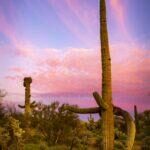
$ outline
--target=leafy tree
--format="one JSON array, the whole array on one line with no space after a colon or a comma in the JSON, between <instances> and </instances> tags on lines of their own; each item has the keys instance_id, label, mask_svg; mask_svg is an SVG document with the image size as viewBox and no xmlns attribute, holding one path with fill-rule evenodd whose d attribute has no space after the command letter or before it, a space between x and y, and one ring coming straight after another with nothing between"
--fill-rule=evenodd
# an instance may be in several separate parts
<instances>
[{"instance_id":1,"label":"leafy tree","mask_svg":"<svg viewBox=\"0 0 150 150\"><path fill-rule=\"evenodd\" d=\"M60 106L58 102L55 102L50 105L45 105L40 103L38 104L36 109L34 110L33 111L31 122L32 127L37 129L42 135L43 139L50 145L64 144L64 143L68 145L70 144L72 139L70 137L74 136L73 135L73 131L76 127L79 122L78 116L73 113L69 111L64 111L62 110L62 106Z\"/></svg>"}]
</instances>

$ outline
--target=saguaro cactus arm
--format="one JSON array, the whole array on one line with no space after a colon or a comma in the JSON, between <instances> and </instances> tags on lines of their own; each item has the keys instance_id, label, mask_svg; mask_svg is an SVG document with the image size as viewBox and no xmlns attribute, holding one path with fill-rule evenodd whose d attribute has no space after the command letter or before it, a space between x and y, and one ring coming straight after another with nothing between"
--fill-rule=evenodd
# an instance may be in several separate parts
<instances>
[{"instance_id":1,"label":"saguaro cactus arm","mask_svg":"<svg viewBox=\"0 0 150 150\"><path fill-rule=\"evenodd\" d=\"M37 106L36 102L34 101L30 104L30 108L36 108Z\"/></svg>"},{"instance_id":2,"label":"saguaro cactus arm","mask_svg":"<svg viewBox=\"0 0 150 150\"><path fill-rule=\"evenodd\" d=\"M101 109L106 110L107 110L109 106L107 104L98 93L99 92L93 92L93 96L95 99L99 107L100 105Z\"/></svg>"},{"instance_id":3,"label":"saguaro cactus arm","mask_svg":"<svg viewBox=\"0 0 150 150\"><path fill-rule=\"evenodd\" d=\"M136 130L134 121L131 115L126 111L118 107L114 106L113 109L114 109L114 113L115 115L119 115L123 117L126 123L127 129L127 139L126 144L127 150L131 150L133 146L135 137Z\"/></svg>"},{"instance_id":4,"label":"saguaro cactus arm","mask_svg":"<svg viewBox=\"0 0 150 150\"><path fill-rule=\"evenodd\" d=\"M36 104L36 101L34 101L30 104L32 105Z\"/></svg>"},{"instance_id":5,"label":"saguaro cactus arm","mask_svg":"<svg viewBox=\"0 0 150 150\"><path fill-rule=\"evenodd\" d=\"M134 109L134 115L136 128L137 133L139 133L139 128L140 130L139 125L139 119L138 115L137 106L135 104Z\"/></svg>"},{"instance_id":6,"label":"saguaro cactus arm","mask_svg":"<svg viewBox=\"0 0 150 150\"><path fill-rule=\"evenodd\" d=\"M18 105L18 107L24 109L25 107L25 105Z\"/></svg>"},{"instance_id":7,"label":"saguaro cactus arm","mask_svg":"<svg viewBox=\"0 0 150 150\"><path fill-rule=\"evenodd\" d=\"M80 108L72 106L66 105L67 106L63 106L64 111L65 110L68 110L75 113L84 114L90 114L99 113L100 109L99 107L87 108Z\"/></svg>"},{"instance_id":8,"label":"saguaro cactus arm","mask_svg":"<svg viewBox=\"0 0 150 150\"><path fill-rule=\"evenodd\" d=\"M126 144L127 150L131 150L133 146L134 143L135 133L136 132L135 127L134 121L131 115L126 111L118 107L114 106L113 105L113 109L114 115L121 116L123 117L126 123L127 129L127 139ZM64 110L68 110L75 113L82 114L93 114L97 113L101 114L102 111L104 111L103 107L99 106L100 107L88 108L80 108L72 106L67 105L63 107ZM95 97L98 97L98 94L93 94L97 96Z\"/></svg>"},{"instance_id":9,"label":"saguaro cactus arm","mask_svg":"<svg viewBox=\"0 0 150 150\"><path fill-rule=\"evenodd\" d=\"M37 105L35 101L34 101L30 104L30 108L34 108L38 106ZM19 105L17 106L23 109L25 108L25 105Z\"/></svg>"}]
</instances>

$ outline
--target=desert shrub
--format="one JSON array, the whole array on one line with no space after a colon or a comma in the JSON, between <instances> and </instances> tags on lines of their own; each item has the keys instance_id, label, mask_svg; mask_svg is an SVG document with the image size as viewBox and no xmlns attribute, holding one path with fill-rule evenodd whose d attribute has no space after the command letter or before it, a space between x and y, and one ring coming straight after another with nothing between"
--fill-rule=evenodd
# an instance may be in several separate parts
<instances>
[{"instance_id":1,"label":"desert shrub","mask_svg":"<svg viewBox=\"0 0 150 150\"><path fill-rule=\"evenodd\" d=\"M48 149L50 150L68 150L67 146L63 145L55 145L57 146L53 146Z\"/></svg>"},{"instance_id":2,"label":"desert shrub","mask_svg":"<svg viewBox=\"0 0 150 150\"><path fill-rule=\"evenodd\" d=\"M150 136L148 136L144 138L142 142L142 150L150 150Z\"/></svg>"},{"instance_id":3,"label":"desert shrub","mask_svg":"<svg viewBox=\"0 0 150 150\"><path fill-rule=\"evenodd\" d=\"M124 145L123 146L122 142L118 141L115 141L115 145L113 146L115 146L114 150L125 150L126 149Z\"/></svg>"},{"instance_id":4,"label":"desert shrub","mask_svg":"<svg viewBox=\"0 0 150 150\"><path fill-rule=\"evenodd\" d=\"M41 134L41 137L47 142L49 146L58 145L58 144L62 145L63 144L70 145L72 138L69 137L73 137L74 130L77 126L79 122L78 116L75 114L68 111L64 111L62 110L62 106L60 106L58 102L55 102L50 105L48 105L38 104L37 108L33 112L33 114L31 124L32 128L36 128L38 132L42 133Z\"/></svg>"},{"instance_id":5,"label":"desert shrub","mask_svg":"<svg viewBox=\"0 0 150 150\"><path fill-rule=\"evenodd\" d=\"M24 150L49 150L50 149L46 143L44 142L40 142L42 143L36 144L33 143L25 144Z\"/></svg>"},{"instance_id":6,"label":"desert shrub","mask_svg":"<svg viewBox=\"0 0 150 150\"><path fill-rule=\"evenodd\" d=\"M25 144L25 150L36 150L34 149L39 150L39 145L31 143L29 144Z\"/></svg>"},{"instance_id":7,"label":"desert shrub","mask_svg":"<svg viewBox=\"0 0 150 150\"><path fill-rule=\"evenodd\" d=\"M4 128L0 127L0 145L1 149L6 149L8 143L10 139L10 136L8 131ZM4 139L5 139L5 140L4 141Z\"/></svg>"}]
</instances>

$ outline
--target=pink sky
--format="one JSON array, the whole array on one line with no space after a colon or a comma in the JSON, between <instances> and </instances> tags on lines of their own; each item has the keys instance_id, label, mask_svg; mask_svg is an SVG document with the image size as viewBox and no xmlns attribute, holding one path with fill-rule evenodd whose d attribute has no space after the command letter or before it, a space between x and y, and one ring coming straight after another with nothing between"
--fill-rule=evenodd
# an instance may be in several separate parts
<instances>
[{"instance_id":1,"label":"pink sky","mask_svg":"<svg viewBox=\"0 0 150 150\"><path fill-rule=\"evenodd\" d=\"M37 37L31 38L32 35L25 35L31 27L25 28L22 24L24 24L23 19L19 20L21 16L25 17L25 14L18 14L19 10L23 10L21 6L16 4L8 3L9 7L6 14L4 10L0 8L0 33L2 33L0 49L0 57L2 61L0 66L2 71L0 83L1 88L6 89L10 93L24 93L24 87L22 86L23 78L30 75L33 79L32 90L33 93L52 93L57 94L66 93L66 96L68 93L81 94L87 94L88 96L94 91L101 93L101 66L100 53L99 34L98 5L89 1L88 2L72 1L66 0L59 2L56 0L48 0L46 4L41 3L34 6L31 1L24 4L30 11L33 9L33 14L35 18L46 20L43 24L49 28L46 28L47 32L51 28L55 30L54 34L52 31L47 35L39 37L39 39ZM141 109L148 108L150 104L148 101L149 97L150 84L148 79L150 74L150 68L149 70L150 60L149 58L150 54L149 48L144 42L136 43L137 39L131 31L129 20L128 8L123 1L117 0L111 0L107 2L108 8L108 25L110 37L110 48L112 60L112 69L113 91L114 102L123 107L131 110L134 104L139 104ZM52 40L55 34L59 35L54 27L59 23L62 28L62 32L63 37L61 39L57 38ZM70 40L65 46L65 42L62 45L61 40L68 39L72 37L75 42L78 41L77 46ZM47 46L42 43L35 42L34 40L41 40L42 42L42 37ZM44 32L44 25L39 24L39 28ZM60 42L60 47L52 45L56 42ZM10 17L12 22L9 22L7 15L11 13ZM35 10L34 7L40 8L41 12L41 16L39 11ZM83 101L78 100L78 104L82 105ZM55 17L58 23L50 19ZM34 33L38 34L40 31L38 30ZM50 38L48 44L45 42ZM91 101L91 105L96 104ZM63 31L67 33L63 35ZM6 38L9 42L5 42ZM30 13L31 21L32 19L31 14ZM58 26L57 30L60 30ZM26 14L28 19L28 14Z\"/></svg>"}]
</instances>

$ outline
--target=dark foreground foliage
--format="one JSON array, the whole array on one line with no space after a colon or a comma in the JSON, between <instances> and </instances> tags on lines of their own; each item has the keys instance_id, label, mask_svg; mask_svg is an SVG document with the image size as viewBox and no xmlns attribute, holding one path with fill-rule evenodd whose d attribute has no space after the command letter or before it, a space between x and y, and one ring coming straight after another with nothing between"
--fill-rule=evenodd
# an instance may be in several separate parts
<instances>
[{"instance_id":1,"label":"dark foreground foliage","mask_svg":"<svg viewBox=\"0 0 150 150\"><path fill-rule=\"evenodd\" d=\"M77 115L71 112L62 110L62 106L57 101L49 105L38 103L36 108L32 110L32 114L30 118L30 125L28 129L26 127L24 114L16 111L11 111L14 109L7 109L7 111L3 108L1 104L0 105L0 149L7 150L67 150L95 150L100 149L101 145L102 138L101 129L101 120L95 121L91 114L87 122L81 121ZM137 140L141 140L142 144L141 149L144 150L149 150L150 140L150 111L146 111L140 114L139 113L140 127L140 132L137 137ZM125 150L125 141L127 137L125 133L126 129L125 128L125 123L121 117L115 117L115 150Z\"/></svg>"}]
</instances>

